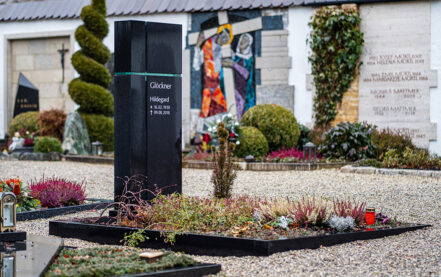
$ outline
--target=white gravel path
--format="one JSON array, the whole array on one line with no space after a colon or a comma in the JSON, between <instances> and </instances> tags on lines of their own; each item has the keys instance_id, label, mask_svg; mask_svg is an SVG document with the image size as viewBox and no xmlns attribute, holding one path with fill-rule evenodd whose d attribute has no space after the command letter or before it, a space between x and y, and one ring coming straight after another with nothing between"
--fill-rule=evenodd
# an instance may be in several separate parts
<instances>
[{"instance_id":1,"label":"white gravel path","mask_svg":"<svg viewBox=\"0 0 441 277\"><path fill-rule=\"evenodd\" d=\"M304 195L313 195L327 197L349 197L359 200L367 201L368 205L376 207L377 211L396 216L400 220L409 222L433 224L432 228L407 233L381 239L356 242L313 250L290 251L276 254L266 257L218 257L194 256L200 261L222 263L223 270L219 276L360 276L441 276L441 179L422 177L371 175L341 173L336 170L321 170L310 172L293 171L289 172L260 172L240 171L234 187L234 194L251 194L268 197L283 196L298 198ZM20 177L26 182L31 179L54 175L87 182L88 197L111 199L113 190L113 166L66 162L44 162L0 161L0 177ZM209 170L183 169L183 192L192 195L209 196L212 189ZM20 222L18 227L31 233L48 235L48 220L36 220L29 222ZM65 244L86 247L94 244L78 240L68 239ZM86 212L68 216L72 217L89 216L92 212Z\"/></svg>"}]
</instances>

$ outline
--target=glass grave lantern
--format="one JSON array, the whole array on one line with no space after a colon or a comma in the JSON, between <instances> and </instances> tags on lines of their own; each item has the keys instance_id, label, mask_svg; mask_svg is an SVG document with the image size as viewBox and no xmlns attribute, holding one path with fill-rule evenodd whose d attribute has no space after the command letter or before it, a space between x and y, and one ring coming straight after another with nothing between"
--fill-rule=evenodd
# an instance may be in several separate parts
<instances>
[{"instance_id":1,"label":"glass grave lantern","mask_svg":"<svg viewBox=\"0 0 441 277\"><path fill-rule=\"evenodd\" d=\"M0 277L15 277L16 275L16 259L15 252L11 253L1 253L0 256Z\"/></svg>"},{"instance_id":2,"label":"glass grave lantern","mask_svg":"<svg viewBox=\"0 0 441 277\"><path fill-rule=\"evenodd\" d=\"M103 153L103 144L101 142L97 141L92 143L92 154L96 156L101 156Z\"/></svg>"},{"instance_id":3,"label":"glass grave lantern","mask_svg":"<svg viewBox=\"0 0 441 277\"><path fill-rule=\"evenodd\" d=\"M316 158L316 153L317 147L311 142L307 142L303 147L303 160L312 163L314 163Z\"/></svg>"},{"instance_id":4,"label":"glass grave lantern","mask_svg":"<svg viewBox=\"0 0 441 277\"><path fill-rule=\"evenodd\" d=\"M8 192L0 192L0 216L1 220L0 225L0 230L1 232L10 231L15 231L16 229L16 209L17 199L14 193Z\"/></svg>"}]
</instances>

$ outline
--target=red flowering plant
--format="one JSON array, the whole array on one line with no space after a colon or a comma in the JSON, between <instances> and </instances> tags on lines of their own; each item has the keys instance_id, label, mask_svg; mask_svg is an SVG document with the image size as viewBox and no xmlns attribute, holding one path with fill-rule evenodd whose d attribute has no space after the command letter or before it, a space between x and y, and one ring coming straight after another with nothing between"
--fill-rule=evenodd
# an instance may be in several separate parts
<instances>
[{"instance_id":1,"label":"red flowering plant","mask_svg":"<svg viewBox=\"0 0 441 277\"><path fill-rule=\"evenodd\" d=\"M303 160L303 151L293 147L291 148L283 148L279 150L273 151L268 154L265 160L265 161L272 162L299 162ZM323 158L318 155L316 156L317 160L321 160Z\"/></svg>"},{"instance_id":2,"label":"red flowering plant","mask_svg":"<svg viewBox=\"0 0 441 277\"><path fill-rule=\"evenodd\" d=\"M40 207L40 203L38 200L31 196L27 187L22 186L22 181L18 178L10 179L0 180L0 191L7 192L11 192L15 194L17 198L17 212L27 211L31 211L36 209Z\"/></svg>"}]
</instances>

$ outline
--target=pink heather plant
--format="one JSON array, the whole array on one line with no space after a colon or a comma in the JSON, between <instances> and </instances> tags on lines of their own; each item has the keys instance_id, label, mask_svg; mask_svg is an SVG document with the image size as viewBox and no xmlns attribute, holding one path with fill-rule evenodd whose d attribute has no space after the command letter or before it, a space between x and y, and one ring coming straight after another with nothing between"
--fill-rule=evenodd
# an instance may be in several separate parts
<instances>
[{"instance_id":1,"label":"pink heather plant","mask_svg":"<svg viewBox=\"0 0 441 277\"><path fill-rule=\"evenodd\" d=\"M39 181L31 182L29 186L30 191L32 196L40 201L42 207L50 208L82 204L85 200L85 190L84 181L80 184L76 182L69 181L62 178L58 178L54 177L46 179L44 177Z\"/></svg>"},{"instance_id":2,"label":"pink heather plant","mask_svg":"<svg viewBox=\"0 0 441 277\"><path fill-rule=\"evenodd\" d=\"M353 218L356 224L359 225L365 221L365 210L366 202L363 202L359 203L355 202L351 203L350 199L346 200L340 200L337 199L333 200L333 206L334 214L340 217L345 217L349 216Z\"/></svg>"},{"instance_id":3,"label":"pink heather plant","mask_svg":"<svg viewBox=\"0 0 441 277\"><path fill-rule=\"evenodd\" d=\"M268 154L268 158L271 159L279 159L290 158L303 159L303 151L299 150L296 148L291 148L289 149L283 149L270 152L270 154Z\"/></svg>"},{"instance_id":4,"label":"pink heather plant","mask_svg":"<svg viewBox=\"0 0 441 277\"><path fill-rule=\"evenodd\" d=\"M298 224L302 226L323 226L328 220L330 216L330 211L329 213L327 202L321 199L319 200L314 197L312 198L303 198L297 202L294 208L293 215L294 221Z\"/></svg>"}]
</instances>

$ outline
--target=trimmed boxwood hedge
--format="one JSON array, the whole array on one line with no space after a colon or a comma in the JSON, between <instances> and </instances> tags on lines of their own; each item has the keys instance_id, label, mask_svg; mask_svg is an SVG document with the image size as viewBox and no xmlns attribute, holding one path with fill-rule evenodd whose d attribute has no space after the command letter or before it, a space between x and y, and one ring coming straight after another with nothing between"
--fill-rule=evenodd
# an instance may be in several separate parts
<instances>
[{"instance_id":1,"label":"trimmed boxwood hedge","mask_svg":"<svg viewBox=\"0 0 441 277\"><path fill-rule=\"evenodd\" d=\"M99 141L103 143L103 147L104 151L112 151L114 147L114 122L113 118L107 117L103 115L92 114L80 113L81 116L87 128L89 136L91 142Z\"/></svg>"},{"instance_id":2,"label":"trimmed boxwood hedge","mask_svg":"<svg viewBox=\"0 0 441 277\"><path fill-rule=\"evenodd\" d=\"M242 126L241 129L240 144L236 148L236 155L239 157L245 157L248 155L253 155L254 157L258 157L265 156L269 150L268 143L265 137L257 128L249 126Z\"/></svg>"},{"instance_id":3,"label":"trimmed boxwood hedge","mask_svg":"<svg viewBox=\"0 0 441 277\"><path fill-rule=\"evenodd\" d=\"M241 120L241 126L251 126L257 128L264 135L268 142L269 150L272 151L284 148L289 148L296 147L300 134L299 126L292 112L281 106L274 104L261 104L253 107L244 114Z\"/></svg>"},{"instance_id":4,"label":"trimmed boxwood hedge","mask_svg":"<svg viewBox=\"0 0 441 277\"><path fill-rule=\"evenodd\" d=\"M82 116L88 131L91 142L98 140L103 143L105 151L113 151L114 125L112 117L114 110L114 100L112 94L106 89L110 86L111 80L111 74L104 65L110 59L110 52L106 46L102 43L103 38L108 34L108 24L105 19L106 13L106 4L105 0L92 0L92 4L87 6L83 7L80 16L84 23L84 25L79 26L75 32L75 37L82 49L74 53L71 60L74 67L81 77L72 80L69 85L69 93L72 99L80 106L79 111Z\"/></svg>"},{"instance_id":5,"label":"trimmed boxwood hedge","mask_svg":"<svg viewBox=\"0 0 441 277\"><path fill-rule=\"evenodd\" d=\"M28 112L22 113L16 116L11 122L8 129L9 134L11 137L14 136L15 132L19 132L23 129L30 132L30 133L39 131L39 126L38 122L39 118L39 112L35 111L36 112Z\"/></svg>"}]
</instances>

